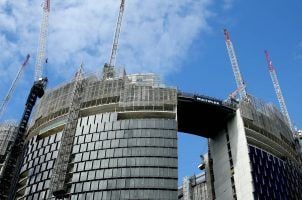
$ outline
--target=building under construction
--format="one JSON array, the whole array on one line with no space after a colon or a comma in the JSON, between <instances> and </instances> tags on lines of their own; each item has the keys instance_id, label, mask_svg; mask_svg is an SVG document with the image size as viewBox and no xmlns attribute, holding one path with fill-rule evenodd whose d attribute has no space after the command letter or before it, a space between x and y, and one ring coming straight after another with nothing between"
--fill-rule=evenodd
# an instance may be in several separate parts
<instances>
[{"instance_id":1,"label":"building under construction","mask_svg":"<svg viewBox=\"0 0 302 200\"><path fill-rule=\"evenodd\" d=\"M155 74L133 74L127 75L125 71L114 68L125 0L121 0L120 10L109 64L105 64L102 73L85 75L81 66L74 79L55 88L44 91L48 79L42 76L50 5L50 0L45 0L35 73L35 80L26 102L24 112L19 125L5 124L0 127L0 198L12 200L39 199L138 199L181 199L185 200L202 199L301 199L302 181L300 148L288 115L275 72L271 67L271 61L267 57L273 81L281 107L282 114L273 106L253 97L247 93L240 72L234 49L228 31L224 30L226 43L237 85L237 92L241 100L236 101L233 94L228 100L224 101L211 97L182 92L173 87L165 86ZM183 187L179 189L177 185L178 176L177 131L209 138L209 151L203 167L205 175L185 179ZM30 125L28 123L33 108L38 98L40 98Z\"/></svg>"},{"instance_id":2,"label":"building under construction","mask_svg":"<svg viewBox=\"0 0 302 200\"><path fill-rule=\"evenodd\" d=\"M177 183L177 131L193 134L209 138L209 158L205 168L206 174L203 178L203 193L205 199L279 199L296 199L300 198L301 182L301 161L298 146L284 117L276 108L249 96L250 101L226 102L206 96L183 93L161 83L155 74L139 74L127 75L112 69L113 74L108 78L96 74L77 78L56 88L48 90L39 102L26 137L26 149L20 175L17 181L15 199L59 199L63 198L78 199L175 199L179 198ZM192 199L189 190L194 186L193 182L189 181L188 187L183 187L181 199Z\"/></svg>"},{"instance_id":3,"label":"building under construction","mask_svg":"<svg viewBox=\"0 0 302 200\"><path fill-rule=\"evenodd\" d=\"M107 80L94 75L82 78L81 83L86 85L80 93L79 111L75 119L76 125L71 131L71 136L65 127L74 121L68 121L70 104L75 91L74 86L78 81L72 81L56 88L48 91L40 101L27 136L28 146L21 171L16 198L20 199L33 197L37 199L51 198L55 194L58 198L67 197L73 199L97 199L118 199L122 198L129 199L177 199L177 123L176 118L177 92L175 88L167 87L161 84L156 76L152 74L117 75Z\"/></svg>"},{"instance_id":4,"label":"building under construction","mask_svg":"<svg viewBox=\"0 0 302 200\"><path fill-rule=\"evenodd\" d=\"M12 144L16 138L17 128L17 126L15 122L6 122L0 125L0 178L3 174L4 166L6 166L7 160L7 152L9 148Z\"/></svg>"}]
</instances>

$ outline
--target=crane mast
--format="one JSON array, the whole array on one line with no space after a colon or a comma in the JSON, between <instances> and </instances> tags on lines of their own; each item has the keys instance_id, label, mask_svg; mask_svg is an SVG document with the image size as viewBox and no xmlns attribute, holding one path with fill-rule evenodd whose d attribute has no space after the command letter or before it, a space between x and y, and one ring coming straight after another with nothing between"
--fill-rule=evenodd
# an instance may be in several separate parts
<instances>
[{"instance_id":1,"label":"crane mast","mask_svg":"<svg viewBox=\"0 0 302 200\"><path fill-rule=\"evenodd\" d=\"M43 6L43 16L41 25L40 30L39 42L38 47L36 60L35 69L35 75L34 80L37 81L42 78L43 74L43 64L46 60L45 56L47 39L48 28L50 7L50 0L45 0Z\"/></svg>"},{"instance_id":2,"label":"crane mast","mask_svg":"<svg viewBox=\"0 0 302 200\"><path fill-rule=\"evenodd\" d=\"M231 62L232 68L235 78L237 86L237 90L238 89L240 88L239 93L240 99L245 99L247 96L246 90L245 89L244 82L241 75L239 67L238 62L233 45L231 41L229 31L228 33L227 29L224 29L225 42L227 47L228 54Z\"/></svg>"},{"instance_id":3,"label":"crane mast","mask_svg":"<svg viewBox=\"0 0 302 200\"><path fill-rule=\"evenodd\" d=\"M268 52L269 51L265 51L265 56L267 61L268 67L273 84L277 97L278 100L280 105L281 111L284 116L285 117L290 128L293 132L293 126L287 109L283 95L279 83L274 66L273 67L272 61Z\"/></svg>"},{"instance_id":4,"label":"crane mast","mask_svg":"<svg viewBox=\"0 0 302 200\"><path fill-rule=\"evenodd\" d=\"M18 72L17 71L17 75L16 77L12 83L11 87L10 87L8 92L3 101L3 102L0 107L0 119L1 119L4 113L5 112L10 99L16 87L17 83L19 80L21 76L23 71L29 60L30 56L29 54L28 54L25 60L21 66Z\"/></svg>"},{"instance_id":5,"label":"crane mast","mask_svg":"<svg viewBox=\"0 0 302 200\"><path fill-rule=\"evenodd\" d=\"M112 49L109 62L109 66L114 66L115 64L117 52L118 45L121 29L123 17L125 5L125 0L121 0L120 8L117 23L114 38L113 42Z\"/></svg>"}]
</instances>

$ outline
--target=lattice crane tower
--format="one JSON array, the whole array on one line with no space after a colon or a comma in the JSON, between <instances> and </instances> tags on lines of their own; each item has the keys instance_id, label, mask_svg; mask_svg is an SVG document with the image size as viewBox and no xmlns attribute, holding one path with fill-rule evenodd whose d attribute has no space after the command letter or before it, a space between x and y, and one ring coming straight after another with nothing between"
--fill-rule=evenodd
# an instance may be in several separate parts
<instances>
[{"instance_id":1,"label":"lattice crane tower","mask_svg":"<svg viewBox=\"0 0 302 200\"><path fill-rule=\"evenodd\" d=\"M19 69L19 71L18 71L16 76L13 82L12 83L11 87L10 87L8 92L3 101L0 107L0 119L1 119L6 110L7 106L12 95L15 90L15 89L25 67L28 63L30 56L29 54L28 54L25 60Z\"/></svg>"},{"instance_id":2,"label":"lattice crane tower","mask_svg":"<svg viewBox=\"0 0 302 200\"><path fill-rule=\"evenodd\" d=\"M48 61L47 60L45 55L46 53L47 38L48 30L49 19L50 7L50 0L45 0L43 6L43 16L40 29L39 43L38 46L36 62L35 67L35 75L34 80L37 81L42 78L43 74L43 63Z\"/></svg>"},{"instance_id":3,"label":"lattice crane tower","mask_svg":"<svg viewBox=\"0 0 302 200\"><path fill-rule=\"evenodd\" d=\"M112 48L112 49L109 62L109 66L114 66L116 61L117 51L119 39L120 34L121 30L122 23L124 11L125 5L125 0L121 0L120 8L118 18L115 32L114 37Z\"/></svg>"},{"instance_id":4,"label":"lattice crane tower","mask_svg":"<svg viewBox=\"0 0 302 200\"><path fill-rule=\"evenodd\" d=\"M241 75L239 67L238 62L233 45L231 41L229 31L228 33L227 29L224 29L224 33L225 39L226 44L229 57L231 62L232 68L235 78L237 86L237 89L239 89L239 93L240 99L246 99L247 95L245 88L243 79Z\"/></svg>"},{"instance_id":5,"label":"lattice crane tower","mask_svg":"<svg viewBox=\"0 0 302 200\"><path fill-rule=\"evenodd\" d=\"M268 52L269 51L265 51L265 56L267 61L268 67L273 84L275 90L280 106L282 114L284 115L289 125L291 130L293 131L293 129L294 129L289 115L285 102L279 83L274 66L273 67L272 61Z\"/></svg>"}]
</instances>

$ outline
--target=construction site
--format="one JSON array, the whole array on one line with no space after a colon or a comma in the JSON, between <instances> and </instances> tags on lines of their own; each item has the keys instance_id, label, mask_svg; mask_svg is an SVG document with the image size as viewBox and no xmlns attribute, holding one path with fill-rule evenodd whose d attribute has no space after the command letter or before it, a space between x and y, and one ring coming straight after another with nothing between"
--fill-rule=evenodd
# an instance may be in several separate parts
<instances>
[{"instance_id":1,"label":"construction site","mask_svg":"<svg viewBox=\"0 0 302 200\"><path fill-rule=\"evenodd\" d=\"M111 199L178 199L185 200L218 199L301 199L302 182L301 155L301 131L293 125L284 100L274 67L268 52L264 51L268 67L280 106L280 110L273 105L265 102L249 94L244 83L229 32L224 28L224 37L236 83L237 89L224 100L200 94L187 93L172 86L166 86L158 76L152 73L138 74L127 74L127 70L115 66L121 29L126 1L121 0L114 38L109 60L100 72L85 74L82 63L78 68L73 79L53 88L47 88L48 78L44 76L43 67L47 42L50 8L50 0L45 0L43 4L43 14L35 70L35 79L27 97L24 111L19 123L7 121L0 125L0 199ZM202 172L198 177L189 175L184 180L183 186L178 187L178 142L177 131L208 138L208 151L199 167ZM22 64L0 108L0 115L3 116L20 78L21 74L29 59L29 54Z\"/></svg>"}]
</instances>

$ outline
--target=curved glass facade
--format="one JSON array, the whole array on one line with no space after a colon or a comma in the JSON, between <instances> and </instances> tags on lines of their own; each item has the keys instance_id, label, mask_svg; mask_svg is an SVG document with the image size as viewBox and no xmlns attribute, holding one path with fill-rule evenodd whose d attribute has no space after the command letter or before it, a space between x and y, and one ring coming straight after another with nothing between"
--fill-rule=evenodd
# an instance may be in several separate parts
<instances>
[{"instance_id":1,"label":"curved glass facade","mask_svg":"<svg viewBox=\"0 0 302 200\"><path fill-rule=\"evenodd\" d=\"M177 94L176 89L166 87L158 83L153 75L134 75L117 79L100 80L93 77L87 77L87 87L82 95L80 116L76 117L77 122L73 129L72 137L67 137L64 132L68 115L68 101L66 95L71 97L71 82L56 89L48 91L39 103L35 117L28 134L27 150L20 176L17 197L19 199L53 199L57 198L80 199L177 199L177 129L176 112ZM56 177L64 177L57 181Z\"/></svg>"},{"instance_id":2,"label":"curved glass facade","mask_svg":"<svg viewBox=\"0 0 302 200\"><path fill-rule=\"evenodd\" d=\"M19 188L17 194L17 198L24 199L45 199L47 196L49 191L50 181L51 176L53 167L58 154L58 150L60 146L60 142L62 134L62 132L58 133L41 139L36 136L30 139L28 143L28 146L23 166L21 170L21 176L19 182Z\"/></svg>"},{"instance_id":3,"label":"curved glass facade","mask_svg":"<svg viewBox=\"0 0 302 200\"><path fill-rule=\"evenodd\" d=\"M78 124L75 136L73 149L67 177L68 197L72 199L173 199L177 198L177 141L176 120L166 119L141 119L117 120L117 113L106 113L80 118ZM49 184L55 160L58 154L62 132L61 132L39 140L35 137L30 140L29 146L22 170L22 176L25 177L23 190L25 199L43 199L49 196Z\"/></svg>"},{"instance_id":4,"label":"curved glass facade","mask_svg":"<svg viewBox=\"0 0 302 200\"><path fill-rule=\"evenodd\" d=\"M177 195L177 141L176 120L146 119L117 120L117 113L107 113L86 117L81 119L78 124L73 150L70 171L69 191L72 199L174 199Z\"/></svg>"}]
</instances>

